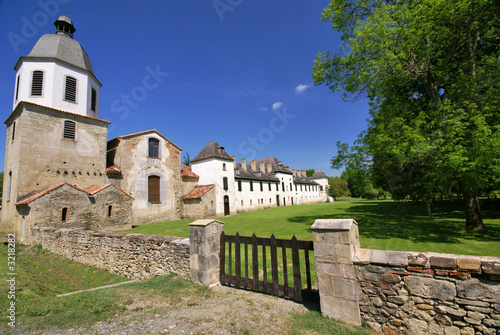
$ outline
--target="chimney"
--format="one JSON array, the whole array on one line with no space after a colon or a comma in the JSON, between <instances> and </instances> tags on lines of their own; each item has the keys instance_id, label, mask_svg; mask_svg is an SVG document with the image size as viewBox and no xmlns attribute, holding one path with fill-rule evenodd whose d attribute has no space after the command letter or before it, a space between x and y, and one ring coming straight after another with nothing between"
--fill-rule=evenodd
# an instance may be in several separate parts
<instances>
[{"instance_id":1,"label":"chimney","mask_svg":"<svg viewBox=\"0 0 500 335\"><path fill-rule=\"evenodd\" d=\"M272 171L272 164L271 162L267 162L267 169L268 173L271 173Z\"/></svg>"},{"instance_id":2,"label":"chimney","mask_svg":"<svg viewBox=\"0 0 500 335\"><path fill-rule=\"evenodd\" d=\"M294 177L298 175L296 175L296 170L294 169L292 169L292 172Z\"/></svg>"},{"instance_id":3,"label":"chimney","mask_svg":"<svg viewBox=\"0 0 500 335\"><path fill-rule=\"evenodd\" d=\"M302 177L305 178L307 177L306 171L304 170L302 170Z\"/></svg>"},{"instance_id":4,"label":"chimney","mask_svg":"<svg viewBox=\"0 0 500 335\"><path fill-rule=\"evenodd\" d=\"M235 158L235 155L233 155L231 156L230 157L234 162Z\"/></svg>"},{"instance_id":5,"label":"chimney","mask_svg":"<svg viewBox=\"0 0 500 335\"><path fill-rule=\"evenodd\" d=\"M256 164L255 160L251 160L250 164L251 166L252 171L256 171Z\"/></svg>"},{"instance_id":6,"label":"chimney","mask_svg":"<svg viewBox=\"0 0 500 335\"><path fill-rule=\"evenodd\" d=\"M247 169L246 158L241 158L241 165L242 169L246 171Z\"/></svg>"},{"instance_id":7,"label":"chimney","mask_svg":"<svg viewBox=\"0 0 500 335\"><path fill-rule=\"evenodd\" d=\"M265 162L260 162L259 164L259 168L262 173L265 173Z\"/></svg>"}]
</instances>

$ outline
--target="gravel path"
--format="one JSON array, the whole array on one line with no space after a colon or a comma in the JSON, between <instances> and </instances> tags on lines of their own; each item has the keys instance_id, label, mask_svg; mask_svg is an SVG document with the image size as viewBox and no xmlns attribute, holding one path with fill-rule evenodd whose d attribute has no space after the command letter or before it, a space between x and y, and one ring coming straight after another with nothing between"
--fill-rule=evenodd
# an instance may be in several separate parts
<instances>
[{"instance_id":1,"label":"gravel path","mask_svg":"<svg viewBox=\"0 0 500 335\"><path fill-rule=\"evenodd\" d=\"M149 309L140 310L140 306L135 305L129 306L130 310L123 315L107 321L97 323L91 326L65 330L53 329L43 331L31 332L18 328L12 334L45 334L49 335L62 334L167 334L287 334L287 320L291 312L305 312L318 306L313 304L301 304L291 301L257 293L225 287L216 287L212 296L207 299L201 299L196 302L185 302L173 307L162 305L161 301L153 301L141 302L155 306L156 314Z\"/></svg>"}]
</instances>

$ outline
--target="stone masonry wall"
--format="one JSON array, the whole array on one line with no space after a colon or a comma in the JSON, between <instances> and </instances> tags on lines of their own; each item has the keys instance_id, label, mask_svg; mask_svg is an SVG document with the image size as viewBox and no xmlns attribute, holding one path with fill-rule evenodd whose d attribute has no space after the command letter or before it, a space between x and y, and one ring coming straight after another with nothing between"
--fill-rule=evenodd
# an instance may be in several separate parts
<instances>
[{"instance_id":1,"label":"stone masonry wall","mask_svg":"<svg viewBox=\"0 0 500 335\"><path fill-rule=\"evenodd\" d=\"M164 236L138 235L122 233L94 232L70 229L61 229L45 227L31 228L31 243L36 244L40 243L44 249L81 263L132 278L139 279L148 279L155 276L173 273L185 278L190 278L190 246L189 239Z\"/></svg>"},{"instance_id":2,"label":"stone masonry wall","mask_svg":"<svg viewBox=\"0 0 500 335\"><path fill-rule=\"evenodd\" d=\"M354 260L357 279L361 287L359 294L359 306L362 319L373 328L386 334L500 334L500 259L493 257L477 257L430 253L401 252L359 249Z\"/></svg>"}]
</instances>

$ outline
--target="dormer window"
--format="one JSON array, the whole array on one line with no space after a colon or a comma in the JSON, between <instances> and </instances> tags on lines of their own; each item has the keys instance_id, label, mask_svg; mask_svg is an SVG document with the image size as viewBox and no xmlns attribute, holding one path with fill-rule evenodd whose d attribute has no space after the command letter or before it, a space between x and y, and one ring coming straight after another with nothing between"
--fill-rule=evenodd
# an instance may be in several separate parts
<instances>
[{"instance_id":1,"label":"dormer window","mask_svg":"<svg viewBox=\"0 0 500 335\"><path fill-rule=\"evenodd\" d=\"M238 175L240 174L240 170L239 169L235 169L235 174Z\"/></svg>"},{"instance_id":2,"label":"dormer window","mask_svg":"<svg viewBox=\"0 0 500 335\"><path fill-rule=\"evenodd\" d=\"M43 88L43 78L44 74L43 71L34 71L32 77L31 96L42 96Z\"/></svg>"},{"instance_id":3,"label":"dormer window","mask_svg":"<svg viewBox=\"0 0 500 335\"><path fill-rule=\"evenodd\" d=\"M76 102L76 87L77 83L76 79L72 77L66 76L65 87L65 93L64 100L72 102Z\"/></svg>"}]
</instances>

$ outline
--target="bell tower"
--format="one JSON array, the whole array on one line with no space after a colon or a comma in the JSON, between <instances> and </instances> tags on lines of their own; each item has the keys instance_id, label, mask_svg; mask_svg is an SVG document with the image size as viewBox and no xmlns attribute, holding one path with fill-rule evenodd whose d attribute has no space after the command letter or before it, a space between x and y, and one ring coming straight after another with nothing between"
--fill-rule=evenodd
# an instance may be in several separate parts
<instances>
[{"instance_id":1,"label":"bell tower","mask_svg":"<svg viewBox=\"0 0 500 335\"><path fill-rule=\"evenodd\" d=\"M89 57L77 40L73 39L73 35L76 30L72 22L68 16L60 16L54 23L56 29L55 33L44 34L38 41L28 55L20 58L15 66L16 79L13 105L14 109L20 101L24 101L43 106L99 119L99 101L101 84L95 76Z\"/></svg>"}]
</instances>

